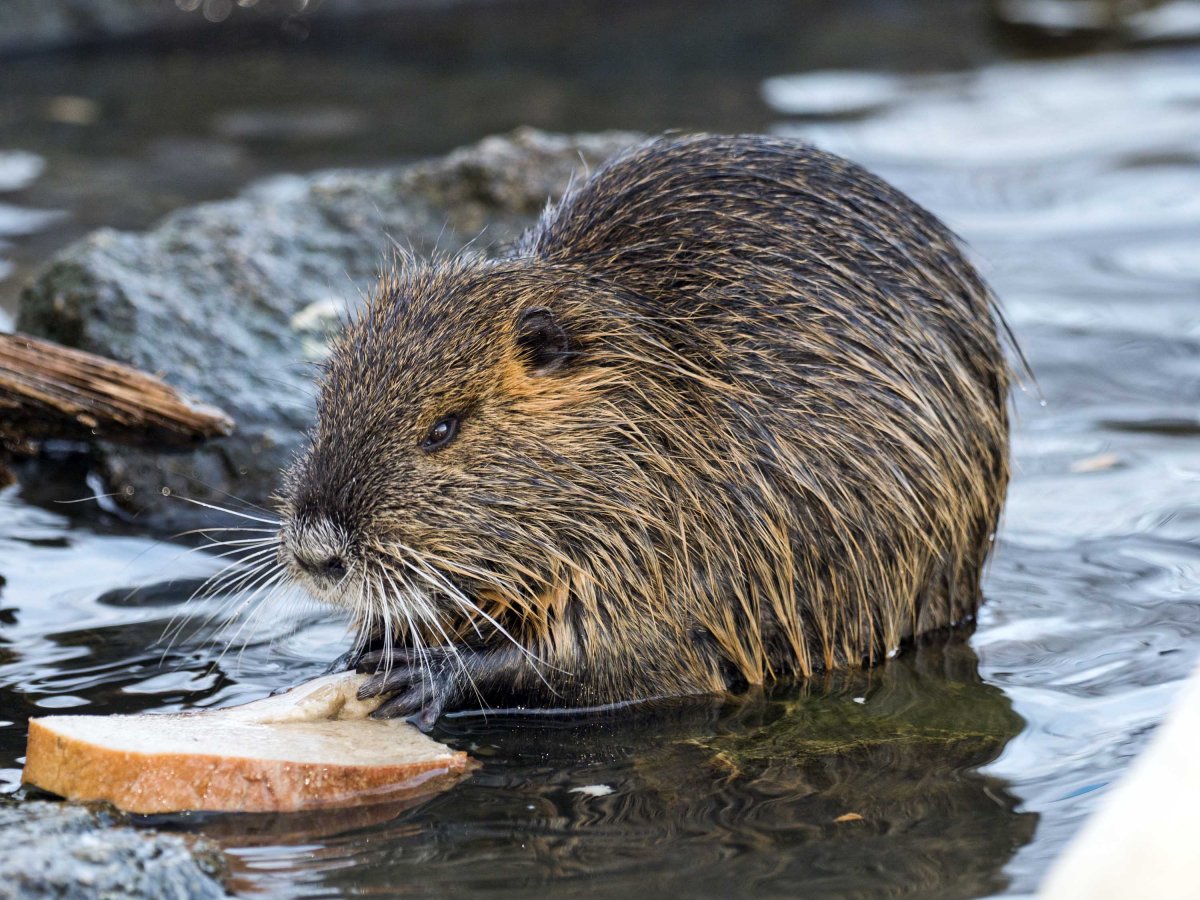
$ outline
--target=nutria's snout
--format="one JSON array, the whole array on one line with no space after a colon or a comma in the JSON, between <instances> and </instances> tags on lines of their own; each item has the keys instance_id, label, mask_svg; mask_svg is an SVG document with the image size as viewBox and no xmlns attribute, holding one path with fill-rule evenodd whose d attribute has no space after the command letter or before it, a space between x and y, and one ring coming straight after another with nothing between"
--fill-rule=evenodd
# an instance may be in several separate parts
<instances>
[{"instance_id":1,"label":"nutria's snout","mask_svg":"<svg viewBox=\"0 0 1200 900\"><path fill-rule=\"evenodd\" d=\"M287 521L280 533L279 561L300 580L307 582L318 595L325 595L334 591L345 582L351 571L354 554L348 538L344 531L325 518Z\"/></svg>"}]
</instances>

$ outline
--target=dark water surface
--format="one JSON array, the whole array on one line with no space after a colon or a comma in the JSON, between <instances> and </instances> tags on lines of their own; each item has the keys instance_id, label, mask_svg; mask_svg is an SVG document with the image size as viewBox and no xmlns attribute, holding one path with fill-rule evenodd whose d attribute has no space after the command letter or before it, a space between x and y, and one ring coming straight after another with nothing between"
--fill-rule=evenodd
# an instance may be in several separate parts
<instances>
[{"instance_id":1,"label":"dark water surface","mask_svg":"<svg viewBox=\"0 0 1200 900\"><path fill-rule=\"evenodd\" d=\"M174 204L233 190L244 178L272 170L381 160L433 151L508 125L758 128L805 136L876 169L943 217L966 239L1000 296L1037 379L1017 395L1014 480L977 630L908 650L883 667L721 707L697 700L595 721L449 719L436 736L477 755L484 767L465 783L415 809L385 811L380 821L214 819L159 823L213 834L229 849L240 887L307 896L354 893L522 895L538 887L563 895L722 896L737 894L953 897L1032 892L1052 859L1145 742L1200 653L1200 52L1187 44L1018 61L974 32L961 60L913 39L908 56L824 59L799 37L790 58L778 29L765 29L763 58L721 56L708 25L709 69L694 61L675 82L640 55L636 76L664 89L648 101L626 71L591 58L588 77L560 79L530 63L514 91L418 56L405 66L406 116L394 129L373 125L400 63L380 55L314 57L310 91L288 93L270 51L232 56L225 65L230 101L187 100L178 88L215 58L184 53L0 63L0 150L29 150L47 163L0 155L0 174L29 184L0 198L0 227L32 208L66 209L68 218L27 230L6 253L24 267L75 230L100 224L139 226ZM272 610L253 619L226 653L219 601L183 602L222 562L101 519L33 505L9 488L0 501L0 791L16 790L28 716L64 711L115 712L225 705L318 673L345 645L343 625L317 610ZM93 125L38 120L48 98L88 93L88 72L99 92ZM414 125L432 88L445 115L424 132ZM15 80L55 70L54 80L13 93ZM882 75L880 68L963 70L946 74ZM913 34L920 17L901 17L892 34ZM255 74L270 92L235 87ZM183 637L168 647L159 637L174 624ZM157 73L172 90L139 87ZM836 64L841 73L801 71ZM877 3L875 13L910 7Z\"/></svg>"}]
</instances>

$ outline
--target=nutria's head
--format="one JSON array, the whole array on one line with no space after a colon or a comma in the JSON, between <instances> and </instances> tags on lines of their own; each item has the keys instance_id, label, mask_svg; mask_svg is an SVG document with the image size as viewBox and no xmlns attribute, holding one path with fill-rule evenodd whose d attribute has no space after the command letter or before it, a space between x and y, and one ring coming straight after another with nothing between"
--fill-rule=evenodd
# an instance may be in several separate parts
<instances>
[{"instance_id":1,"label":"nutria's head","mask_svg":"<svg viewBox=\"0 0 1200 900\"><path fill-rule=\"evenodd\" d=\"M603 349L612 337L597 309L604 306L612 317L614 300L598 305L584 275L528 261L463 262L409 267L385 280L361 316L336 340L322 378L311 444L284 478L280 556L293 576L320 598L352 609L361 634L439 644L543 615L545 602L572 565L570 546L586 532L587 510L602 502L603 485L580 468L612 435L605 425L608 389L621 372Z\"/></svg>"}]
</instances>

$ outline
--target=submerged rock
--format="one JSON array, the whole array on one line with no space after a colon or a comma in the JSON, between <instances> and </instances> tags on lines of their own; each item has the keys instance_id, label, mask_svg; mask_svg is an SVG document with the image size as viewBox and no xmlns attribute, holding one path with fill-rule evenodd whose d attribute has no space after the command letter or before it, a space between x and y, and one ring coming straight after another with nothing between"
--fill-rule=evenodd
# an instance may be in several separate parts
<instances>
[{"instance_id":1,"label":"submerged rock","mask_svg":"<svg viewBox=\"0 0 1200 900\"><path fill-rule=\"evenodd\" d=\"M187 456L171 456L100 444L99 465L109 487L132 509L146 509L164 490L227 505L229 496L261 505L275 489L279 470L290 461L312 419L314 367L339 316L356 306L390 255L393 241L422 255L456 252L468 244L481 253L513 241L572 180L639 137L622 133L564 137L524 129L505 137L492 137L433 161L375 171L331 171L308 176L277 177L251 187L236 199L180 210L145 235L98 230L57 256L22 294L18 326L21 330L116 359L158 375L190 397L225 410L236 422L236 433Z\"/></svg>"},{"instance_id":2,"label":"submerged rock","mask_svg":"<svg viewBox=\"0 0 1200 900\"><path fill-rule=\"evenodd\" d=\"M0 805L0 847L0 898L52 897L65 898L221 898L227 896L220 880L225 876L221 853L204 841L137 830L119 825L113 816L82 807L45 802Z\"/></svg>"}]
</instances>

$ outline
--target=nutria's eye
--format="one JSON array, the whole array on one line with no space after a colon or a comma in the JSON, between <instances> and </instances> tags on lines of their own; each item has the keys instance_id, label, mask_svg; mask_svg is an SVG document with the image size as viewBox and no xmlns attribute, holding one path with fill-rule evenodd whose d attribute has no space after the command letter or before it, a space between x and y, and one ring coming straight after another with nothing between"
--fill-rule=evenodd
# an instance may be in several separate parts
<instances>
[{"instance_id":1,"label":"nutria's eye","mask_svg":"<svg viewBox=\"0 0 1200 900\"><path fill-rule=\"evenodd\" d=\"M430 428L420 446L423 450L430 452L442 449L454 440L459 430L459 418L455 415L450 415L441 419Z\"/></svg>"}]
</instances>

